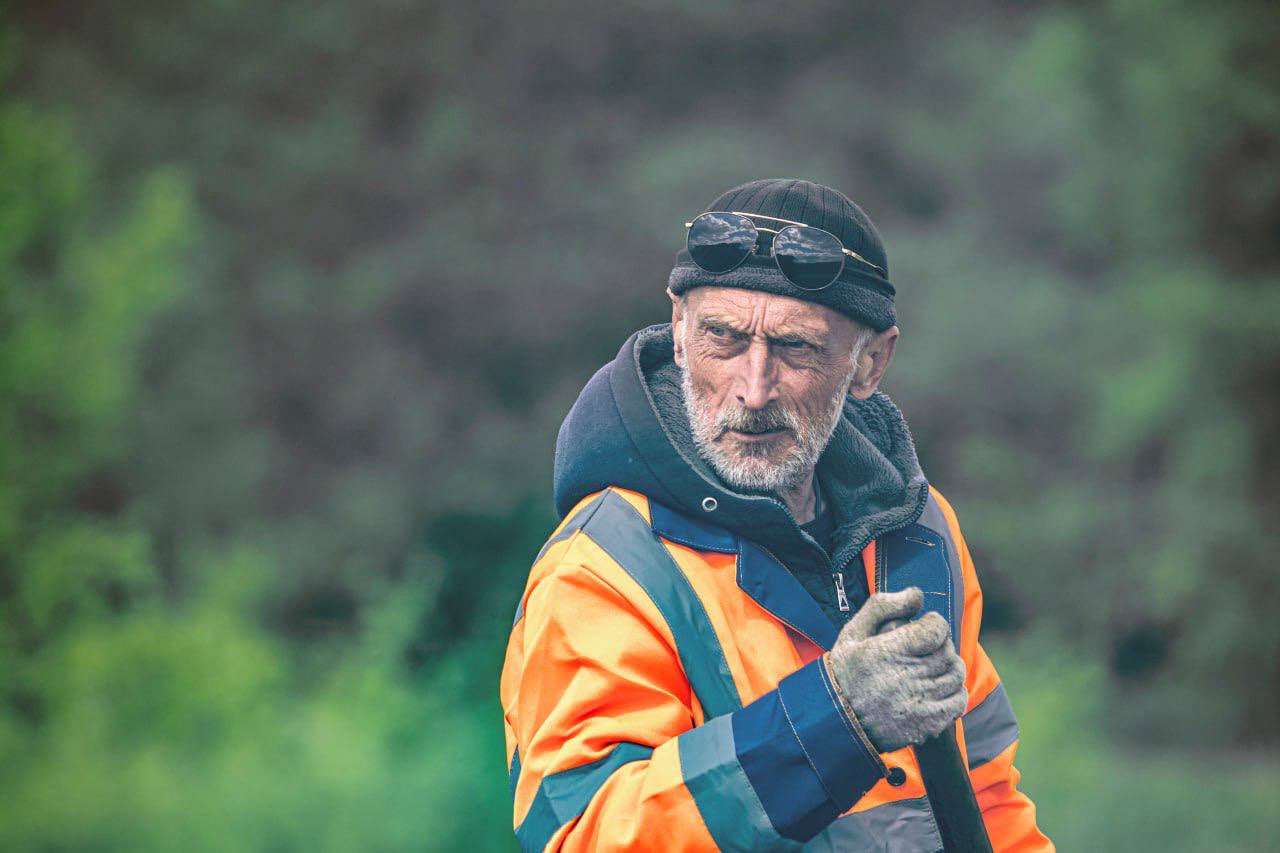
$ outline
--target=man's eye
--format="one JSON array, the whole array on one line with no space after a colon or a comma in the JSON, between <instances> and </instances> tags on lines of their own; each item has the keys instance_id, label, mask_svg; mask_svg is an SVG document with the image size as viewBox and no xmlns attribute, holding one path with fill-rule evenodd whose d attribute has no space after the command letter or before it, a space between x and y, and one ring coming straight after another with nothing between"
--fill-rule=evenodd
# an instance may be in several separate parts
<instances>
[{"instance_id":1,"label":"man's eye","mask_svg":"<svg viewBox=\"0 0 1280 853\"><path fill-rule=\"evenodd\" d=\"M807 341L795 339L788 339L780 341L780 342L785 348L793 350L801 350L806 349L810 346Z\"/></svg>"},{"instance_id":2,"label":"man's eye","mask_svg":"<svg viewBox=\"0 0 1280 853\"><path fill-rule=\"evenodd\" d=\"M728 332L724 327L715 325L708 325L706 328L707 332L713 336L718 337L728 337Z\"/></svg>"}]
</instances>

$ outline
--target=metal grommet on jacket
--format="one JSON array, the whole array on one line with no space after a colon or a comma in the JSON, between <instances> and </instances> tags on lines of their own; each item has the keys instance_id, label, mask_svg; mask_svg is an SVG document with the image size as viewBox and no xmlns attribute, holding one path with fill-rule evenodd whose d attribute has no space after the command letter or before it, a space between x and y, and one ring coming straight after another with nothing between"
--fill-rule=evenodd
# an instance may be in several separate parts
<instances>
[{"instance_id":1,"label":"metal grommet on jacket","mask_svg":"<svg viewBox=\"0 0 1280 853\"><path fill-rule=\"evenodd\" d=\"M886 779L891 786L898 787L905 783L906 779L906 774L902 767L897 766L890 767Z\"/></svg>"},{"instance_id":2,"label":"metal grommet on jacket","mask_svg":"<svg viewBox=\"0 0 1280 853\"><path fill-rule=\"evenodd\" d=\"M704 511L709 512L707 513L713 512L718 508L718 501L713 496L707 496L702 499L701 505Z\"/></svg>"}]
</instances>

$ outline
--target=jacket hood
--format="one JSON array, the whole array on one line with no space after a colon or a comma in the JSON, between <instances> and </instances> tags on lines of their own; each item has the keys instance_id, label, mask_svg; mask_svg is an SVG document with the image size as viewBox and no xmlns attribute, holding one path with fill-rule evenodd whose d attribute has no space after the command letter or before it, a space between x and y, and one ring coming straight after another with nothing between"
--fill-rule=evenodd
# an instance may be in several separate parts
<instances>
[{"instance_id":1,"label":"jacket hood","mask_svg":"<svg viewBox=\"0 0 1280 853\"><path fill-rule=\"evenodd\" d=\"M611 485L636 491L676 511L724 528L772 550L785 563L826 552L800 528L780 497L737 492L724 483L696 450L684 406L679 367L674 362L670 323L643 328L629 337L614 360L601 367L585 386L560 428L555 452L554 493L556 508L562 517L585 496ZM843 414L815 469L828 507L836 515L831 562L841 568L858 555L872 538L915 522L928 500L928 490L905 419L887 395L878 391L865 402L846 396Z\"/></svg>"}]
</instances>

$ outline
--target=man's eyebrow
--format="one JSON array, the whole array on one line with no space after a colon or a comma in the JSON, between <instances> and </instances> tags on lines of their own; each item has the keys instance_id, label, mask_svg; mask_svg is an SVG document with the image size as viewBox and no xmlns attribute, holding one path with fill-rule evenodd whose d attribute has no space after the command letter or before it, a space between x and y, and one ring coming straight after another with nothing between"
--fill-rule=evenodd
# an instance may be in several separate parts
<instances>
[{"instance_id":1,"label":"man's eyebrow","mask_svg":"<svg viewBox=\"0 0 1280 853\"><path fill-rule=\"evenodd\" d=\"M700 317L698 323L699 328L705 329L711 326L718 326L740 334L746 334L745 330L743 329L732 320L713 314L708 314Z\"/></svg>"},{"instance_id":2,"label":"man's eyebrow","mask_svg":"<svg viewBox=\"0 0 1280 853\"><path fill-rule=\"evenodd\" d=\"M783 324L782 328L776 330L768 338L773 341L784 340L799 340L817 347L822 347L826 337L815 331L802 326L794 326ZM707 314L699 318L698 327L704 329L710 326L719 326L737 334L748 334L732 320L715 314Z\"/></svg>"},{"instance_id":3,"label":"man's eyebrow","mask_svg":"<svg viewBox=\"0 0 1280 853\"><path fill-rule=\"evenodd\" d=\"M781 329L774 335L769 336L771 340L798 340L809 344L815 347L821 347L824 342L824 337L808 329L799 327Z\"/></svg>"}]
</instances>

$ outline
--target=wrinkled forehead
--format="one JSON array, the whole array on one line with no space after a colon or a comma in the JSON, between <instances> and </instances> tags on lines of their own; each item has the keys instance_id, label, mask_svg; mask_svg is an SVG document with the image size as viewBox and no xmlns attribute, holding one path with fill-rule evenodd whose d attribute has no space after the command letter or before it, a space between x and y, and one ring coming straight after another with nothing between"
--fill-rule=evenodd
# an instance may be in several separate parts
<instances>
[{"instance_id":1,"label":"wrinkled forehead","mask_svg":"<svg viewBox=\"0 0 1280 853\"><path fill-rule=\"evenodd\" d=\"M822 336L852 330L853 322L829 307L791 297L735 287L700 286L687 292L687 306L694 322L714 320L737 330L772 336L801 332Z\"/></svg>"}]
</instances>

